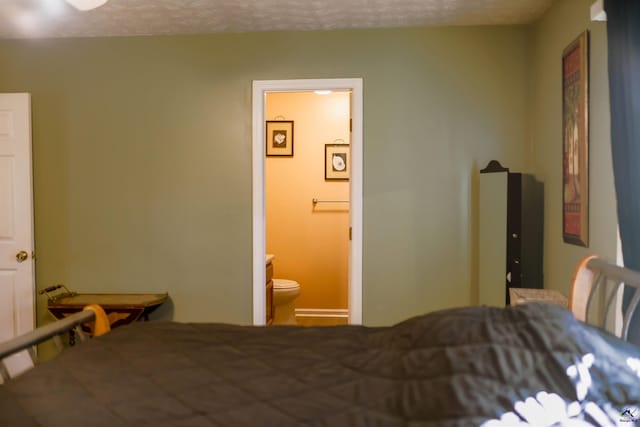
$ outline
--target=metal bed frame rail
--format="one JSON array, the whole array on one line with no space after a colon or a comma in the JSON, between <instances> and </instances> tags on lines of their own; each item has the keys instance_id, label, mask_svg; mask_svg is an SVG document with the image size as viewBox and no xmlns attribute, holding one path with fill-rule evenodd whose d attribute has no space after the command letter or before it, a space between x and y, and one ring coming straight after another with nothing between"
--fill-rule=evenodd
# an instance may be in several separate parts
<instances>
[{"instance_id":1,"label":"metal bed frame rail","mask_svg":"<svg viewBox=\"0 0 640 427\"><path fill-rule=\"evenodd\" d=\"M33 346L53 338L60 350L62 346L59 336L75 328L82 341L87 338L79 326L85 323L94 321L96 318L96 312L92 309L79 312L69 316L64 319L45 325L25 334L19 336L7 342L0 343L0 375L5 382L9 380L10 376L3 360L7 357L24 350L31 350ZM32 360L34 360L33 354L30 352Z\"/></svg>"}]
</instances>

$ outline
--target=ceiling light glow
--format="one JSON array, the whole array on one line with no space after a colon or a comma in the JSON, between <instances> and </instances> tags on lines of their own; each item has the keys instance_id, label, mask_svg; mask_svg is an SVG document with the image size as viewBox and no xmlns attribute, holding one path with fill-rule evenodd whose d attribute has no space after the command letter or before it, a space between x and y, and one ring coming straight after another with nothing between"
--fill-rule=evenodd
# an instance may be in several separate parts
<instances>
[{"instance_id":1,"label":"ceiling light glow","mask_svg":"<svg viewBox=\"0 0 640 427\"><path fill-rule=\"evenodd\" d=\"M99 7L105 4L109 0L66 0L67 4L68 3L77 9L81 11L86 11L94 9Z\"/></svg>"},{"instance_id":2,"label":"ceiling light glow","mask_svg":"<svg viewBox=\"0 0 640 427\"><path fill-rule=\"evenodd\" d=\"M22 34L28 37L37 37L38 33L39 26L39 22L36 16L32 13L24 11L15 14L13 20L15 25L19 30Z\"/></svg>"}]
</instances>

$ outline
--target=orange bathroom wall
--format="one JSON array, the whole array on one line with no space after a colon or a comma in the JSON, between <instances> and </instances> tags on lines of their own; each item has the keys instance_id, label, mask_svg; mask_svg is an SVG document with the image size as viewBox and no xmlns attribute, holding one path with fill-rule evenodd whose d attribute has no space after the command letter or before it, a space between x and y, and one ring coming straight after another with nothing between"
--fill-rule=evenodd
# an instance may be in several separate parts
<instances>
[{"instance_id":1,"label":"orange bathroom wall","mask_svg":"<svg viewBox=\"0 0 640 427\"><path fill-rule=\"evenodd\" d=\"M266 120L294 120L294 157L266 157L265 176L266 214L266 252L275 255L274 268L274 277L294 280L301 284L301 293L295 304L297 308L348 309L349 203L313 204L312 198L331 200L349 200L349 181L324 181L325 144L349 143L350 96L349 92L335 92L325 95L319 95L312 92L266 94Z\"/></svg>"}]
</instances>

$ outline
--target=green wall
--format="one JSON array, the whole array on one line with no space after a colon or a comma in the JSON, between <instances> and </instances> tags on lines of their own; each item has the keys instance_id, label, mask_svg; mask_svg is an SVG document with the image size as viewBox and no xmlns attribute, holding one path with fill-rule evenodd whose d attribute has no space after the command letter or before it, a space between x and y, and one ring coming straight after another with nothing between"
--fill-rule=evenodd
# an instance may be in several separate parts
<instances>
[{"instance_id":1,"label":"green wall","mask_svg":"<svg viewBox=\"0 0 640 427\"><path fill-rule=\"evenodd\" d=\"M546 287L568 293L571 279L576 265L586 255L595 254L614 261L616 256L616 234L617 224L610 141L609 96L608 84L606 22L590 22L589 10L593 0L559 0L531 30L531 74L529 98L529 127L528 168L532 169L545 186L544 270ZM586 248L564 243L562 237L562 51L585 29L590 30L590 138L589 143L590 207L590 246Z\"/></svg>"},{"instance_id":2,"label":"green wall","mask_svg":"<svg viewBox=\"0 0 640 427\"><path fill-rule=\"evenodd\" d=\"M364 78L364 322L371 325L392 323L417 313L475 302L477 266L477 171L493 158L518 171L525 167L529 30L524 27L464 27L446 28L112 38L0 41L0 92L28 92L32 94L37 289L59 282L81 292L137 292L168 291L172 299L155 317L187 321L251 322L251 82L256 79L359 77ZM40 323L46 318L43 298L38 297Z\"/></svg>"}]
</instances>

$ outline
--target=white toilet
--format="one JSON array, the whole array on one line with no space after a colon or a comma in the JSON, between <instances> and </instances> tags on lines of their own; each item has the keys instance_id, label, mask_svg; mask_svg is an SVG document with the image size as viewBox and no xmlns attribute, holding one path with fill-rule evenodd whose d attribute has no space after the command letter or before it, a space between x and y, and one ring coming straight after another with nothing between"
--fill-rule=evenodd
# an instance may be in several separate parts
<instances>
[{"instance_id":1,"label":"white toilet","mask_svg":"<svg viewBox=\"0 0 640 427\"><path fill-rule=\"evenodd\" d=\"M273 278L273 290L274 308L273 325L297 325L295 314L294 300L300 295L300 285L296 282L292 280Z\"/></svg>"}]
</instances>

